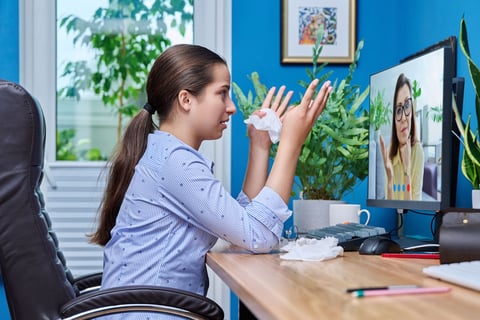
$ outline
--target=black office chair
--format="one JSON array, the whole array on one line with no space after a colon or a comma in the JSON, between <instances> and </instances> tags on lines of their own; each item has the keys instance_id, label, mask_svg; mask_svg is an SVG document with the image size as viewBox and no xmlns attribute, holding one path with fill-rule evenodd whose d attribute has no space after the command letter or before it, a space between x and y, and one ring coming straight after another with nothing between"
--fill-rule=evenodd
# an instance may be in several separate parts
<instances>
[{"instance_id":1,"label":"black office chair","mask_svg":"<svg viewBox=\"0 0 480 320\"><path fill-rule=\"evenodd\" d=\"M9 309L12 319L24 320L41 319L89 319L108 314L138 311L145 311L181 315L189 319L223 319L223 310L213 301L203 296L177 289L153 286L129 286L86 292L91 287L99 284L102 274L96 274L74 279L60 250L47 213L45 209L40 187L42 179L45 139L45 123L40 105L27 91L18 84L0 80L0 271L3 278Z\"/></svg>"}]
</instances>

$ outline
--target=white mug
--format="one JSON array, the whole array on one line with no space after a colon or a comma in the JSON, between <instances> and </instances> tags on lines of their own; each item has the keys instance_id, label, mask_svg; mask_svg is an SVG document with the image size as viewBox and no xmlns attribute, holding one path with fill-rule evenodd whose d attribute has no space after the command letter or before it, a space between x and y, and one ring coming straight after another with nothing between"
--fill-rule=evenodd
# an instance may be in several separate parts
<instances>
[{"instance_id":1,"label":"white mug","mask_svg":"<svg viewBox=\"0 0 480 320\"><path fill-rule=\"evenodd\" d=\"M370 214L369 210L365 209L360 209L360 204L330 204L329 213L329 222L333 227L333 225L349 223L360 223L360 217L362 213L366 213L366 220L364 224L367 225L370 219Z\"/></svg>"}]
</instances>

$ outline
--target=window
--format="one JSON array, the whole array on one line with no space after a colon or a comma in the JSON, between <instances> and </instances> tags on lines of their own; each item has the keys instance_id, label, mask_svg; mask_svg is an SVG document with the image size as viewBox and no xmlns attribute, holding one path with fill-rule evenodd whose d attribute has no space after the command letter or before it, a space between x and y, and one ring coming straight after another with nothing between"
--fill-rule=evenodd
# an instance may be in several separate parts
<instances>
[{"instance_id":1,"label":"window","mask_svg":"<svg viewBox=\"0 0 480 320\"><path fill-rule=\"evenodd\" d=\"M113 1L109 0L86 0L79 2L68 0L57 0L57 39L56 46L57 68L57 88L56 103L57 107L56 128L56 160L105 160L109 157L125 126L145 102L144 88L149 69L159 53L172 44L193 42L193 0L170 1L136 0Z\"/></svg>"}]
</instances>

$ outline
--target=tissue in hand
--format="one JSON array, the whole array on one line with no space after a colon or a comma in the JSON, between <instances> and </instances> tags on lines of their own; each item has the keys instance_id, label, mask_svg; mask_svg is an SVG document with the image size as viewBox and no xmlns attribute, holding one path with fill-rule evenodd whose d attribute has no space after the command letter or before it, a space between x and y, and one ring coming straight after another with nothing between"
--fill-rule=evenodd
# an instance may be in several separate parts
<instances>
[{"instance_id":1,"label":"tissue in hand","mask_svg":"<svg viewBox=\"0 0 480 320\"><path fill-rule=\"evenodd\" d=\"M338 239L331 237L327 237L320 240L318 239L300 238L293 242L289 242L288 244L281 248L281 251L287 251L287 253L280 256L280 258L288 260L320 261L332 259L338 256L343 256L344 249L340 246L337 246L338 242Z\"/></svg>"},{"instance_id":2,"label":"tissue in hand","mask_svg":"<svg viewBox=\"0 0 480 320\"><path fill-rule=\"evenodd\" d=\"M258 130L263 130L268 131L272 143L276 143L279 141L282 124L279 118L273 110L268 108L264 108L259 111L266 113L261 119L259 116L253 114L247 119L243 122L247 124L251 124Z\"/></svg>"}]
</instances>

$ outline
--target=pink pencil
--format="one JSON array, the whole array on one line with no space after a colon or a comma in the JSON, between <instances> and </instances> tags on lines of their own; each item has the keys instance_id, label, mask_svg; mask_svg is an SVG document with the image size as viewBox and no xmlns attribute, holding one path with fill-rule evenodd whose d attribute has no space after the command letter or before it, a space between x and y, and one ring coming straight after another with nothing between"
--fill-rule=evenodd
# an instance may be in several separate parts
<instances>
[{"instance_id":1,"label":"pink pencil","mask_svg":"<svg viewBox=\"0 0 480 320\"><path fill-rule=\"evenodd\" d=\"M374 296L402 295L415 294L441 293L447 292L451 290L451 287L436 287L424 288L410 288L400 289L388 290L390 289L382 290L361 290L353 292L352 295L359 298L363 297Z\"/></svg>"}]
</instances>

